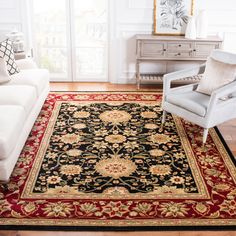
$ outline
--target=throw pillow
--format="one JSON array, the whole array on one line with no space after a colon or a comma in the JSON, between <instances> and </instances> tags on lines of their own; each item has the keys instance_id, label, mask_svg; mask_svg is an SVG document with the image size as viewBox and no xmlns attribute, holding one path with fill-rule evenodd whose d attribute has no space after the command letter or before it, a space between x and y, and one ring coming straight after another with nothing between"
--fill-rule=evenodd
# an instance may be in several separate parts
<instances>
[{"instance_id":1,"label":"throw pillow","mask_svg":"<svg viewBox=\"0 0 236 236\"><path fill-rule=\"evenodd\" d=\"M5 60L2 58L0 58L0 84L3 83L8 82L10 79L7 69Z\"/></svg>"},{"instance_id":2,"label":"throw pillow","mask_svg":"<svg viewBox=\"0 0 236 236\"><path fill-rule=\"evenodd\" d=\"M13 75L14 74L19 73L19 69L15 61L13 48L12 46L12 42L8 39L0 43L0 58L3 58L6 62L7 68L9 75Z\"/></svg>"},{"instance_id":3,"label":"throw pillow","mask_svg":"<svg viewBox=\"0 0 236 236\"><path fill-rule=\"evenodd\" d=\"M202 78L199 83L198 87L196 91L209 95L215 90L235 80L236 76L236 64L229 64L218 61L210 57L207 60L206 64L206 68Z\"/></svg>"}]
</instances>

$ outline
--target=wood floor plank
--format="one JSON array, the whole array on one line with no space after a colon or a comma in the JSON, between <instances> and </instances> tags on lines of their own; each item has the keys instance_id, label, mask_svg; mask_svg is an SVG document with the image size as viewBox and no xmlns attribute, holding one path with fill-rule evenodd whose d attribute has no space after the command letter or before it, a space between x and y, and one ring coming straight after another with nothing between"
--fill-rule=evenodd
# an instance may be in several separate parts
<instances>
[{"instance_id":1,"label":"wood floor plank","mask_svg":"<svg viewBox=\"0 0 236 236\"><path fill-rule=\"evenodd\" d=\"M219 231L196 231L198 232L194 231L184 231L186 232L182 232L181 231L180 236L236 236L236 232L234 231L223 231L225 232Z\"/></svg>"},{"instance_id":2,"label":"wood floor plank","mask_svg":"<svg viewBox=\"0 0 236 236\"><path fill-rule=\"evenodd\" d=\"M44 233L37 231L22 231L18 233L18 236L125 236L123 235L128 236L179 236L179 232L175 231L165 232L153 232L149 231L145 232L60 232L56 231L48 232L42 232Z\"/></svg>"}]
</instances>

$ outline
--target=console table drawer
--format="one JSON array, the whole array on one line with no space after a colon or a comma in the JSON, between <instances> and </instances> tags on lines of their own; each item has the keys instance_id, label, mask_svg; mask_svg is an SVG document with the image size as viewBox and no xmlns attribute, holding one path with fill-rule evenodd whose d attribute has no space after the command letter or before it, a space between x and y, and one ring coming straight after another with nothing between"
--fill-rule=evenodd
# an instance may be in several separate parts
<instances>
[{"instance_id":1,"label":"console table drawer","mask_svg":"<svg viewBox=\"0 0 236 236\"><path fill-rule=\"evenodd\" d=\"M168 58L172 58L176 59L174 58L183 59L187 59L192 57L192 51L186 52L176 52L172 51L174 52L167 52L167 56Z\"/></svg>"},{"instance_id":2,"label":"console table drawer","mask_svg":"<svg viewBox=\"0 0 236 236\"><path fill-rule=\"evenodd\" d=\"M170 50L176 51L183 50L190 50L192 47L192 43L186 43L179 42L175 43L167 43L167 49Z\"/></svg>"},{"instance_id":3,"label":"console table drawer","mask_svg":"<svg viewBox=\"0 0 236 236\"><path fill-rule=\"evenodd\" d=\"M157 57L164 56L165 48L165 44L163 43L153 42L147 41L143 41L145 42L142 42L141 48L141 52L140 52L142 57Z\"/></svg>"},{"instance_id":4,"label":"console table drawer","mask_svg":"<svg viewBox=\"0 0 236 236\"><path fill-rule=\"evenodd\" d=\"M210 54L212 50L220 48L220 45L217 43L212 43L208 42L210 43L195 43L195 57L203 57L205 58L210 55Z\"/></svg>"}]
</instances>

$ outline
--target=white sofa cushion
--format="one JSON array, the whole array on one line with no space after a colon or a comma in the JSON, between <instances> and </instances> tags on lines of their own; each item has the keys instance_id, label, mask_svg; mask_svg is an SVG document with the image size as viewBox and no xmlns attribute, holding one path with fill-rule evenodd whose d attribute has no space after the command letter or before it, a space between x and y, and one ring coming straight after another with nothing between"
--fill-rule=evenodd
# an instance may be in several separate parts
<instances>
[{"instance_id":1,"label":"white sofa cushion","mask_svg":"<svg viewBox=\"0 0 236 236\"><path fill-rule=\"evenodd\" d=\"M48 86L49 80L49 74L48 70L44 69L30 69L26 70L21 70L21 72L17 74L11 76L11 81L6 85L27 85L35 87L37 92L37 97L39 97L39 96L44 89L44 88Z\"/></svg>"},{"instance_id":2,"label":"white sofa cushion","mask_svg":"<svg viewBox=\"0 0 236 236\"><path fill-rule=\"evenodd\" d=\"M4 59L2 58L0 58L0 83L4 83L9 81L10 79L10 77L7 71L6 63Z\"/></svg>"},{"instance_id":3,"label":"white sofa cushion","mask_svg":"<svg viewBox=\"0 0 236 236\"><path fill-rule=\"evenodd\" d=\"M22 106L8 105L0 105L0 156L0 160L7 158L8 156L14 148L19 137L23 126L26 120L26 114L24 109Z\"/></svg>"},{"instance_id":4,"label":"white sofa cushion","mask_svg":"<svg viewBox=\"0 0 236 236\"><path fill-rule=\"evenodd\" d=\"M9 86L5 85L7 86L0 86L0 105L19 105L23 107L26 112L26 115L28 115L32 109L32 108L36 102L37 98L36 90L34 87L30 86L23 86L23 84L19 90L19 86ZM1 122L0 125L1 127Z\"/></svg>"},{"instance_id":5,"label":"white sofa cushion","mask_svg":"<svg viewBox=\"0 0 236 236\"><path fill-rule=\"evenodd\" d=\"M24 59L20 59L16 61L17 64L20 70L33 69L34 69L38 68L35 62L30 58L26 58Z\"/></svg>"}]
</instances>

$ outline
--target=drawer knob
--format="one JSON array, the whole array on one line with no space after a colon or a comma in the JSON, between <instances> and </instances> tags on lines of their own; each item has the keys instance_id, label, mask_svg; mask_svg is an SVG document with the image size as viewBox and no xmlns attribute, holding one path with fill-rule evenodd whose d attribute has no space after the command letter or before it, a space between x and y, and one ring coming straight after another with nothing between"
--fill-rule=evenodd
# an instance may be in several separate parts
<instances>
[{"instance_id":1,"label":"drawer knob","mask_svg":"<svg viewBox=\"0 0 236 236\"><path fill-rule=\"evenodd\" d=\"M166 49L163 49L163 51L166 51Z\"/></svg>"},{"instance_id":2,"label":"drawer knob","mask_svg":"<svg viewBox=\"0 0 236 236\"><path fill-rule=\"evenodd\" d=\"M194 52L196 52L196 49L193 49Z\"/></svg>"},{"instance_id":3,"label":"drawer knob","mask_svg":"<svg viewBox=\"0 0 236 236\"><path fill-rule=\"evenodd\" d=\"M182 53L177 53L176 56L180 56L181 54Z\"/></svg>"},{"instance_id":4,"label":"drawer knob","mask_svg":"<svg viewBox=\"0 0 236 236\"><path fill-rule=\"evenodd\" d=\"M177 46L181 47L183 45L180 44Z\"/></svg>"}]
</instances>

